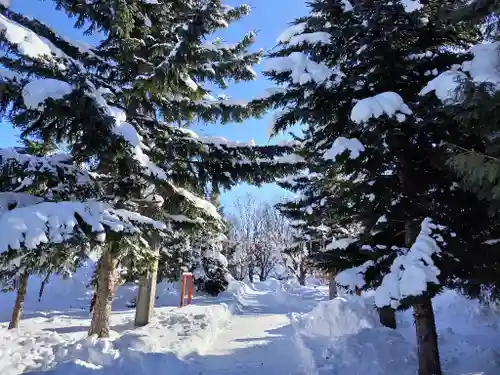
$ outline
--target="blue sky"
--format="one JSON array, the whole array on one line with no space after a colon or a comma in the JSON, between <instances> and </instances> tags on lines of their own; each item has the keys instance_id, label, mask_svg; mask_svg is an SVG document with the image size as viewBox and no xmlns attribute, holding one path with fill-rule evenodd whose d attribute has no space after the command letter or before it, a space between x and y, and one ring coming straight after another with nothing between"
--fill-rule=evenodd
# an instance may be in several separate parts
<instances>
[{"instance_id":1,"label":"blue sky","mask_svg":"<svg viewBox=\"0 0 500 375\"><path fill-rule=\"evenodd\" d=\"M237 5L243 2L251 6L252 10L251 14L220 33L221 37L228 42L235 42L247 32L253 30L257 31L257 40L254 48L262 48L266 50L274 47L276 39L282 30L286 28L288 23L297 17L305 14L305 0L225 0L228 5ZM55 10L51 1L35 0L12 0L12 9L25 15L29 15L46 23L60 33L74 40L92 43L92 37L84 36L81 31L73 29L73 21L69 19L61 12ZM223 136L232 140L247 141L252 139L258 144L266 144L270 142L266 134L271 115L271 113L261 119L251 119L239 124L219 125L205 125L195 129L202 134ZM260 188L244 185L240 185L223 194L221 198L222 204L229 210L237 198L247 193L251 193L261 200L277 201L288 193L274 185L267 185ZM247 82L231 86L227 94L235 98L249 99L258 94L271 85L260 73L260 65L255 67L258 77L254 82ZM16 134L8 124L3 123L0 134L0 147L15 146ZM287 136L280 136L273 141L281 139Z\"/></svg>"}]
</instances>

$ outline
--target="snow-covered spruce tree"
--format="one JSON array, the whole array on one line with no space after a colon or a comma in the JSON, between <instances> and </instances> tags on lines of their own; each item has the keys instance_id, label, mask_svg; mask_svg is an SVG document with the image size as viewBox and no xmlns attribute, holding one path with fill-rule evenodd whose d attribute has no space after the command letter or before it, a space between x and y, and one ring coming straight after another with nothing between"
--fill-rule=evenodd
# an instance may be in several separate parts
<instances>
[{"instance_id":1,"label":"snow-covered spruce tree","mask_svg":"<svg viewBox=\"0 0 500 375\"><path fill-rule=\"evenodd\" d=\"M500 177L500 163L498 149L498 125L495 120L500 101L499 89L500 78L498 71L500 65L498 35L498 29L490 30L486 28L487 34L483 43L473 45L469 51L471 55L469 60L451 70L442 72L427 84L421 93L441 100L441 117L449 118L462 131L480 140L475 144L465 145L449 142L448 164L460 177L461 187L473 192L482 200L489 202L492 214L496 215L500 207L499 181ZM500 295L500 281L498 274L500 263L496 252L492 248L499 245L495 237L491 237L483 245L491 249L480 253L472 254L469 260L471 266L470 277L457 283L459 288L471 296L486 300L498 299ZM484 14L470 20L484 28ZM493 13L488 19L498 20L498 14Z\"/></svg>"},{"instance_id":2,"label":"snow-covered spruce tree","mask_svg":"<svg viewBox=\"0 0 500 375\"><path fill-rule=\"evenodd\" d=\"M234 45L204 42L205 38L216 30L239 18L248 11L248 7L226 8L217 1L172 3L164 1L152 3L88 3L81 1L56 1L58 6L78 19L77 26L90 25L89 32L104 31L104 39L96 48L88 48L69 42L40 22L2 8L2 26L7 32L2 35L2 43L12 52L0 61L9 71L4 80L3 112L8 111L12 121L23 130L25 136L36 135L52 143L68 142L72 159L98 180L99 192L96 197L116 208L150 214L173 224L191 222L217 222L221 219L212 204L194 195L184 187L206 186L209 182L216 188L229 186L243 179L256 183L267 181L290 167L290 158L280 156L291 151L290 147L260 147L249 144L232 143L220 138L199 137L194 133L173 127L171 123L187 125L194 120L240 120L250 114L249 107L224 99L215 99L204 86L213 81L225 89L227 80L246 80L255 77L249 66L258 60L260 53L245 53L253 39L253 33ZM98 295L90 334L107 335L109 331L109 315L116 274L120 239L116 238L105 248L100 261L99 287L104 289ZM153 253L157 253L160 242L154 234L143 233L142 237ZM148 247L136 246L131 249L148 252ZM18 32L30 38L18 38ZM11 78L14 71L20 78Z\"/></svg>"},{"instance_id":3,"label":"snow-covered spruce tree","mask_svg":"<svg viewBox=\"0 0 500 375\"><path fill-rule=\"evenodd\" d=\"M478 141L437 115L437 99L421 96L420 91L433 76L462 62L468 56L455 52L480 38L478 30L459 23L450 25L440 21L440 2L398 1L356 1L316 0L311 2L309 16L299 19L279 38L280 48L271 54L267 67L268 76L281 86L254 104L283 110L274 123L277 132L297 123L304 124L303 149L312 178L310 184L304 181L305 198L295 206L298 211L303 211L298 219L314 222L320 216L322 225L329 227L328 251L316 258L327 268L343 271L337 277L338 284L355 289L375 289L377 307L405 309L413 306L416 326L420 375L441 374L431 297L455 278L467 278L470 267L467 261L474 246L481 247L481 240L489 232L499 231L488 221L486 205L471 194L456 188L455 176L443 166L448 142L464 145ZM346 229L357 227L356 236L346 236Z\"/></svg>"}]
</instances>

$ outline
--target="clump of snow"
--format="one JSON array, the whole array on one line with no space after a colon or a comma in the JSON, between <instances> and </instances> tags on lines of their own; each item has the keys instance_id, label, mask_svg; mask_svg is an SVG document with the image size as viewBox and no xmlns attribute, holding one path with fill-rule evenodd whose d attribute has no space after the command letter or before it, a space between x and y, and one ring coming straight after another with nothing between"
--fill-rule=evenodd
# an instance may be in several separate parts
<instances>
[{"instance_id":1,"label":"clump of snow","mask_svg":"<svg viewBox=\"0 0 500 375\"><path fill-rule=\"evenodd\" d=\"M324 64L315 62L311 60L304 54L300 52L291 52L288 56L271 58L267 60L264 66L263 71L279 73L290 72L293 83L298 84L305 84L309 82L323 83L329 79L333 75L334 71Z\"/></svg>"},{"instance_id":2,"label":"clump of snow","mask_svg":"<svg viewBox=\"0 0 500 375\"><path fill-rule=\"evenodd\" d=\"M441 251L433 235L433 231L437 230L438 226L435 225L430 218L425 218L421 224L421 230L414 243L408 251L396 257L391 266L390 273L384 276L381 286L375 291L375 302L378 307L389 306L396 308L399 306L401 300L410 296L418 296L427 290L428 283L440 284L438 278L440 272L439 268L434 264L433 256L438 256Z\"/></svg>"},{"instance_id":3,"label":"clump of snow","mask_svg":"<svg viewBox=\"0 0 500 375\"><path fill-rule=\"evenodd\" d=\"M411 109L406 105L399 94L392 92L385 92L374 96L360 100L354 105L354 106L351 112L351 119L353 122L360 123L368 122L372 118L377 118L385 114L390 117L396 116L398 114L407 115L411 115L412 113Z\"/></svg>"},{"instance_id":4,"label":"clump of snow","mask_svg":"<svg viewBox=\"0 0 500 375\"><path fill-rule=\"evenodd\" d=\"M305 23L300 23L289 27L282 32L277 39L277 43L285 43L289 41L293 36L300 34L302 34L305 30L307 26L307 23L303 22Z\"/></svg>"},{"instance_id":5,"label":"clump of snow","mask_svg":"<svg viewBox=\"0 0 500 375\"><path fill-rule=\"evenodd\" d=\"M344 270L338 273L335 278L336 283L353 291L357 288L362 288L366 283L365 278L365 274L368 268L374 266L374 261L368 261L363 264L359 266Z\"/></svg>"},{"instance_id":6,"label":"clump of snow","mask_svg":"<svg viewBox=\"0 0 500 375\"><path fill-rule=\"evenodd\" d=\"M2 15L0 15L0 32L3 32L5 37L11 44L16 45L20 54L33 58L38 58L44 56L50 56L54 55L58 57L63 57L64 53L57 48L49 41L37 35L37 34L23 26L9 19Z\"/></svg>"},{"instance_id":7,"label":"clump of snow","mask_svg":"<svg viewBox=\"0 0 500 375\"><path fill-rule=\"evenodd\" d=\"M32 109L43 109L43 103L50 98L56 100L61 99L65 96L70 94L73 90L72 86L66 82L54 79L35 79L24 86L22 93L24 102L27 108Z\"/></svg>"},{"instance_id":8,"label":"clump of snow","mask_svg":"<svg viewBox=\"0 0 500 375\"><path fill-rule=\"evenodd\" d=\"M350 2L351 1L345 0L341 0L343 9L346 13L347 12L353 11L354 7L353 6Z\"/></svg>"},{"instance_id":9,"label":"clump of snow","mask_svg":"<svg viewBox=\"0 0 500 375\"><path fill-rule=\"evenodd\" d=\"M11 0L0 0L0 4L7 8L9 8L11 5Z\"/></svg>"},{"instance_id":10,"label":"clump of snow","mask_svg":"<svg viewBox=\"0 0 500 375\"><path fill-rule=\"evenodd\" d=\"M424 6L423 5L419 0L401 0L403 6L406 12L410 13L420 9Z\"/></svg>"},{"instance_id":11,"label":"clump of snow","mask_svg":"<svg viewBox=\"0 0 500 375\"><path fill-rule=\"evenodd\" d=\"M349 151L349 157L352 159L359 157L360 153L366 150L359 140L355 138L337 137L333 143L331 148L326 151L323 155L325 159L330 160L335 160L336 156L340 155L346 151Z\"/></svg>"},{"instance_id":12,"label":"clump of snow","mask_svg":"<svg viewBox=\"0 0 500 375\"><path fill-rule=\"evenodd\" d=\"M331 44L331 34L324 32L313 32L311 33L305 33L296 35L290 38L288 42L289 46L297 46L301 45L305 43L310 44Z\"/></svg>"},{"instance_id":13,"label":"clump of snow","mask_svg":"<svg viewBox=\"0 0 500 375\"><path fill-rule=\"evenodd\" d=\"M498 64L500 60L500 45L499 41L494 43L483 43L472 46L470 52L474 55L473 60L462 63L462 70L468 72L474 82L481 83L491 83L496 86L500 85L500 65Z\"/></svg>"},{"instance_id":14,"label":"clump of snow","mask_svg":"<svg viewBox=\"0 0 500 375\"><path fill-rule=\"evenodd\" d=\"M466 74L460 71L456 70L449 70L440 74L436 77L427 83L427 85L420 91L420 95L425 95L430 92L434 91L438 99L445 103L451 103L457 101L458 91L457 91L463 81L467 78Z\"/></svg>"},{"instance_id":15,"label":"clump of snow","mask_svg":"<svg viewBox=\"0 0 500 375\"><path fill-rule=\"evenodd\" d=\"M335 238L325 247L325 251L328 251L336 249L345 249L351 244L358 241L358 239L356 238L351 238L348 237L344 238Z\"/></svg>"}]
</instances>

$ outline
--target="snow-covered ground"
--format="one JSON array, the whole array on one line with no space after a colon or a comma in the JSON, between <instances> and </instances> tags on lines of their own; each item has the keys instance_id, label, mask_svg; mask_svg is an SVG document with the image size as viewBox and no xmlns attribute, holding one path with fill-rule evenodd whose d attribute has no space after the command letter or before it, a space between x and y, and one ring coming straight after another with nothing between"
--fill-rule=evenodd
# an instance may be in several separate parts
<instances>
[{"instance_id":1,"label":"snow-covered ground","mask_svg":"<svg viewBox=\"0 0 500 375\"><path fill-rule=\"evenodd\" d=\"M411 312L399 313L398 318L399 329L392 330L380 326L373 304L373 296L367 295L362 297L346 296L327 302L327 288L320 286L301 287L296 284L272 280L250 284L233 282L228 291L215 298L195 296L192 306L178 308L178 285L164 284L159 285L156 314L151 325L137 329L133 327L134 310L125 307L136 291L134 287L123 287L118 291L112 318L113 334L109 340L98 340L85 337L89 321L88 308L91 294L86 287L91 268L82 268L69 280L53 280L46 288L42 301L38 302L39 279L31 281L20 330L12 331L6 329L14 295L6 294L0 295L0 375L15 375L23 373L65 375L93 374L126 375L152 374L185 375L401 375L416 374L415 338ZM452 292L446 292L434 300L439 333L441 356L446 375L495 375L500 373L500 343L499 312L494 309L483 307Z\"/></svg>"}]
</instances>

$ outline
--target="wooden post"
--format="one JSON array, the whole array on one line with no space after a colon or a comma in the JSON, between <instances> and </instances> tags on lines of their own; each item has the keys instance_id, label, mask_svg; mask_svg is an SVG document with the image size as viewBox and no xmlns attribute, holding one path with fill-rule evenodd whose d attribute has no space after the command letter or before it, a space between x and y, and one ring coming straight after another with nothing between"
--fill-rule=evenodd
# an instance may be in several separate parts
<instances>
[{"instance_id":1,"label":"wooden post","mask_svg":"<svg viewBox=\"0 0 500 375\"><path fill-rule=\"evenodd\" d=\"M193 284L193 277L191 273L188 277L189 277L188 295L188 299L187 304L190 305L192 300Z\"/></svg>"},{"instance_id":2,"label":"wooden post","mask_svg":"<svg viewBox=\"0 0 500 375\"><path fill-rule=\"evenodd\" d=\"M184 300L186 288L186 284L188 283L187 288L188 286L188 290L187 303L188 305L191 304L193 287L193 277L192 273L188 272L184 272L181 277L181 281L180 302L180 307L184 307Z\"/></svg>"},{"instance_id":3,"label":"wooden post","mask_svg":"<svg viewBox=\"0 0 500 375\"><path fill-rule=\"evenodd\" d=\"M184 301L185 287L186 279L183 274L181 277L181 282L180 299L180 307L183 307L184 305Z\"/></svg>"},{"instance_id":4,"label":"wooden post","mask_svg":"<svg viewBox=\"0 0 500 375\"><path fill-rule=\"evenodd\" d=\"M157 275L158 267L158 260L157 258L149 275L141 278L139 282L139 289L136 303L135 322L135 326L138 327L144 326L148 324L154 312L154 307L156 296Z\"/></svg>"}]
</instances>

